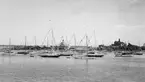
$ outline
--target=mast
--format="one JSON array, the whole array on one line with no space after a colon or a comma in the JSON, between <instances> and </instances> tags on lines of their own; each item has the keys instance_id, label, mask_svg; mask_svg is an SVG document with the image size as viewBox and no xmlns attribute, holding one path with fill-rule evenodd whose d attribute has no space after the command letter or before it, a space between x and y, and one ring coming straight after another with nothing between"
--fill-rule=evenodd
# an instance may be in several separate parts
<instances>
[{"instance_id":1,"label":"mast","mask_svg":"<svg viewBox=\"0 0 145 82\"><path fill-rule=\"evenodd\" d=\"M11 62L11 38L9 38L9 65Z\"/></svg>"},{"instance_id":2,"label":"mast","mask_svg":"<svg viewBox=\"0 0 145 82\"><path fill-rule=\"evenodd\" d=\"M52 47L55 48L53 47L55 43L54 33L53 32L53 28L52 31ZM54 50L54 49L53 48L53 50Z\"/></svg>"},{"instance_id":3,"label":"mast","mask_svg":"<svg viewBox=\"0 0 145 82\"><path fill-rule=\"evenodd\" d=\"M80 45L82 41L86 38L86 35L84 35L84 36L81 40L78 45Z\"/></svg>"},{"instance_id":4,"label":"mast","mask_svg":"<svg viewBox=\"0 0 145 82\"><path fill-rule=\"evenodd\" d=\"M27 37L25 35L25 51L26 53L26 49L27 41Z\"/></svg>"},{"instance_id":5,"label":"mast","mask_svg":"<svg viewBox=\"0 0 145 82\"><path fill-rule=\"evenodd\" d=\"M76 47L76 37L74 33L74 43Z\"/></svg>"},{"instance_id":6,"label":"mast","mask_svg":"<svg viewBox=\"0 0 145 82\"><path fill-rule=\"evenodd\" d=\"M37 45L36 38L36 36L34 36L35 47Z\"/></svg>"},{"instance_id":7,"label":"mast","mask_svg":"<svg viewBox=\"0 0 145 82\"><path fill-rule=\"evenodd\" d=\"M37 49L36 45L37 46L36 40L36 36L34 36L34 50L38 50Z\"/></svg>"},{"instance_id":8,"label":"mast","mask_svg":"<svg viewBox=\"0 0 145 82\"><path fill-rule=\"evenodd\" d=\"M88 55L88 37L86 33L86 41L87 53L86 55ZM86 59L86 63L88 66L88 59Z\"/></svg>"},{"instance_id":9,"label":"mast","mask_svg":"<svg viewBox=\"0 0 145 82\"><path fill-rule=\"evenodd\" d=\"M97 46L96 41L96 34L94 29L94 40L95 46Z\"/></svg>"},{"instance_id":10,"label":"mast","mask_svg":"<svg viewBox=\"0 0 145 82\"><path fill-rule=\"evenodd\" d=\"M52 28L52 34L53 42L55 45L55 41L53 29Z\"/></svg>"},{"instance_id":11,"label":"mast","mask_svg":"<svg viewBox=\"0 0 145 82\"><path fill-rule=\"evenodd\" d=\"M48 48L49 44L48 37L47 35L47 51L49 51Z\"/></svg>"},{"instance_id":12,"label":"mast","mask_svg":"<svg viewBox=\"0 0 145 82\"><path fill-rule=\"evenodd\" d=\"M9 55L10 57L11 50L10 45L11 47L11 38L9 38Z\"/></svg>"},{"instance_id":13,"label":"mast","mask_svg":"<svg viewBox=\"0 0 145 82\"><path fill-rule=\"evenodd\" d=\"M42 44L43 46L44 44L44 43L48 35L51 31L51 29L50 29L45 36L43 41Z\"/></svg>"},{"instance_id":14,"label":"mast","mask_svg":"<svg viewBox=\"0 0 145 82\"><path fill-rule=\"evenodd\" d=\"M86 33L86 42L87 52L87 56L88 54L88 37Z\"/></svg>"},{"instance_id":15,"label":"mast","mask_svg":"<svg viewBox=\"0 0 145 82\"><path fill-rule=\"evenodd\" d=\"M69 46L67 37L66 35L66 40L67 46Z\"/></svg>"},{"instance_id":16,"label":"mast","mask_svg":"<svg viewBox=\"0 0 145 82\"><path fill-rule=\"evenodd\" d=\"M47 39L47 48L49 45L48 36Z\"/></svg>"}]
</instances>

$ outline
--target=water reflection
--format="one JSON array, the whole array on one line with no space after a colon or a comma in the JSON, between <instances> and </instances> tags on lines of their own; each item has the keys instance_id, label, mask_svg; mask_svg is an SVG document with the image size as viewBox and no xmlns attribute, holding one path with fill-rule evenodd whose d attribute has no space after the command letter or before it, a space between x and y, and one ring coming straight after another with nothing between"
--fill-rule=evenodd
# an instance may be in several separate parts
<instances>
[{"instance_id":1,"label":"water reflection","mask_svg":"<svg viewBox=\"0 0 145 82\"><path fill-rule=\"evenodd\" d=\"M3 64L4 62L4 58L2 57L0 57L1 61L0 64Z\"/></svg>"},{"instance_id":2,"label":"water reflection","mask_svg":"<svg viewBox=\"0 0 145 82\"><path fill-rule=\"evenodd\" d=\"M11 56L6 56L8 57L4 56L0 56L1 60L0 64L1 63L2 64L11 64Z\"/></svg>"},{"instance_id":3,"label":"water reflection","mask_svg":"<svg viewBox=\"0 0 145 82\"><path fill-rule=\"evenodd\" d=\"M88 59L85 59L85 63L86 61L85 66L86 72L88 73L89 68L89 64Z\"/></svg>"},{"instance_id":4,"label":"water reflection","mask_svg":"<svg viewBox=\"0 0 145 82\"><path fill-rule=\"evenodd\" d=\"M11 64L11 56L9 56L9 64Z\"/></svg>"},{"instance_id":5,"label":"water reflection","mask_svg":"<svg viewBox=\"0 0 145 82\"><path fill-rule=\"evenodd\" d=\"M1 61L0 62L1 69L0 70L1 77L3 77L3 79L8 79L18 77L21 81L27 80L28 82L32 82L32 78L33 80L33 82L38 82L37 81L43 82L47 82L51 80L51 81L56 82L73 82L71 81L80 82L105 82L113 82L111 81L118 82L124 82L122 81L129 82L133 81L138 82L145 82L141 79L145 78L145 73L144 69L145 65L145 59L137 58L108 58L110 59L104 58L100 58L92 60L87 59L83 60L76 59L70 58L71 59L63 58L54 59L52 58L45 58L24 56L0 56ZM16 82L16 79L13 81ZM12 74L10 75L10 73L14 73ZM9 75L5 75L5 74L9 74ZM5 81L3 82L7 82L9 81ZM2 78L0 78L1 81Z\"/></svg>"}]
</instances>

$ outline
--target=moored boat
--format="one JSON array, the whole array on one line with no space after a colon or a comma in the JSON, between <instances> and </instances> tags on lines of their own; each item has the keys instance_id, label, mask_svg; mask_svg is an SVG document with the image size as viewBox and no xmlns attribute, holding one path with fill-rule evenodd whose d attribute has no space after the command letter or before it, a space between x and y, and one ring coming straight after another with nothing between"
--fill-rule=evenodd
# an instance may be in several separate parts
<instances>
[{"instance_id":1,"label":"moored boat","mask_svg":"<svg viewBox=\"0 0 145 82\"><path fill-rule=\"evenodd\" d=\"M15 56L16 54L16 53L11 51L9 52L4 52L0 55L7 56Z\"/></svg>"},{"instance_id":2,"label":"moored boat","mask_svg":"<svg viewBox=\"0 0 145 82\"><path fill-rule=\"evenodd\" d=\"M30 53L25 51L19 51L21 52L17 52L17 54L24 54L25 55Z\"/></svg>"},{"instance_id":3,"label":"moored boat","mask_svg":"<svg viewBox=\"0 0 145 82\"><path fill-rule=\"evenodd\" d=\"M134 55L143 55L143 52L134 52Z\"/></svg>"},{"instance_id":4,"label":"moored boat","mask_svg":"<svg viewBox=\"0 0 145 82\"><path fill-rule=\"evenodd\" d=\"M89 51L87 55L85 56L88 57L103 57L104 55L98 52L94 51Z\"/></svg>"},{"instance_id":5,"label":"moored boat","mask_svg":"<svg viewBox=\"0 0 145 82\"><path fill-rule=\"evenodd\" d=\"M53 58L57 58L61 56L57 53L55 52L47 52L45 53L44 53L38 56L42 57Z\"/></svg>"},{"instance_id":6,"label":"moored boat","mask_svg":"<svg viewBox=\"0 0 145 82\"><path fill-rule=\"evenodd\" d=\"M63 56L73 56L73 52L67 51L65 52L60 52L60 54L58 55Z\"/></svg>"},{"instance_id":7,"label":"moored boat","mask_svg":"<svg viewBox=\"0 0 145 82\"><path fill-rule=\"evenodd\" d=\"M129 51L118 51L120 52L115 52L115 57L132 57L132 55L133 53Z\"/></svg>"},{"instance_id":8,"label":"moored boat","mask_svg":"<svg viewBox=\"0 0 145 82\"><path fill-rule=\"evenodd\" d=\"M57 58L61 56L58 55L40 55L40 57L44 57L51 58Z\"/></svg>"}]
</instances>

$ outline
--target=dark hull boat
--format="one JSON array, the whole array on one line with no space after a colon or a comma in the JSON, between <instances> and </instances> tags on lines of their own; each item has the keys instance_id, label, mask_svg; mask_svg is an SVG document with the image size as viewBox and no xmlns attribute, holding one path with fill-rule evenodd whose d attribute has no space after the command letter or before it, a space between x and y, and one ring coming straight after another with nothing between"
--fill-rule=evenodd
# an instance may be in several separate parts
<instances>
[{"instance_id":1,"label":"dark hull boat","mask_svg":"<svg viewBox=\"0 0 145 82\"><path fill-rule=\"evenodd\" d=\"M40 55L40 57L51 58L59 58L61 56L57 55Z\"/></svg>"},{"instance_id":2,"label":"dark hull boat","mask_svg":"<svg viewBox=\"0 0 145 82\"><path fill-rule=\"evenodd\" d=\"M55 52L48 52L40 55L39 54L40 57L51 58L59 58L61 56Z\"/></svg>"},{"instance_id":3,"label":"dark hull boat","mask_svg":"<svg viewBox=\"0 0 145 82\"><path fill-rule=\"evenodd\" d=\"M60 54L60 56L73 56L73 54Z\"/></svg>"},{"instance_id":4,"label":"dark hull boat","mask_svg":"<svg viewBox=\"0 0 145 82\"><path fill-rule=\"evenodd\" d=\"M17 54L24 54L25 55L30 53L28 52L17 52Z\"/></svg>"},{"instance_id":5,"label":"dark hull boat","mask_svg":"<svg viewBox=\"0 0 145 82\"><path fill-rule=\"evenodd\" d=\"M105 55L87 55L87 57L103 57Z\"/></svg>"},{"instance_id":6,"label":"dark hull boat","mask_svg":"<svg viewBox=\"0 0 145 82\"><path fill-rule=\"evenodd\" d=\"M132 52L122 52L122 55L126 55L133 54Z\"/></svg>"}]
</instances>

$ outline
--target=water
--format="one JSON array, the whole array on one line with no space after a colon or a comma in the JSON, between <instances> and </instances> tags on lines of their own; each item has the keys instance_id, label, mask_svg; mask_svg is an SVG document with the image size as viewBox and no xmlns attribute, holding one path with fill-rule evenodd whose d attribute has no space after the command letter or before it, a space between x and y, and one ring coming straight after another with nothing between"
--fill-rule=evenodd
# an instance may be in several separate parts
<instances>
[{"instance_id":1,"label":"water","mask_svg":"<svg viewBox=\"0 0 145 82\"><path fill-rule=\"evenodd\" d=\"M130 58L114 58L113 54L112 53L108 55L107 55L102 58L98 58L93 60L81 60L75 59L69 58L71 59L63 58L53 58L55 59L49 58L32 57L26 56L10 56L12 57L6 56L0 56L0 82L144 82L145 78L145 59L144 55L143 57L138 56Z\"/></svg>"}]
</instances>

